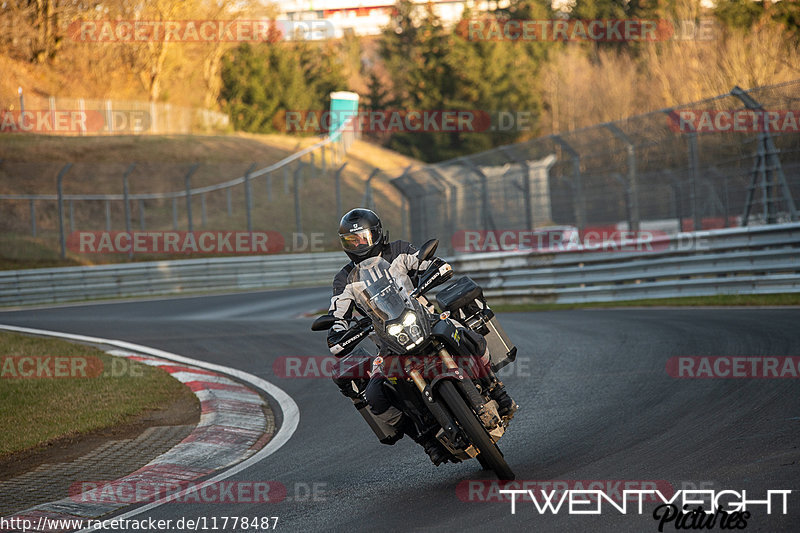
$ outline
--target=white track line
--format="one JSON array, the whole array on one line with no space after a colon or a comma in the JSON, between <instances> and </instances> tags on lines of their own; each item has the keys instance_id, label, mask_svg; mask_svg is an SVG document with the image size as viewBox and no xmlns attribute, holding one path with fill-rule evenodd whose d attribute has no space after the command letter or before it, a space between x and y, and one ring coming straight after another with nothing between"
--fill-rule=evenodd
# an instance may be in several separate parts
<instances>
[{"instance_id":1,"label":"white track line","mask_svg":"<svg viewBox=\"0 0 800 533\"><path fill-rule=\"evenodd\" d=\"M0 324L0 330L55 337L83 342L87 342L114 346L215 371L233 376L262 390L278 403L283 415L283 422L266 446L244 461L204 482L210 484L223 480L259 462L275 452L288 442L299 424L299 408L292 398L280 388L254 375L235 369L193 359L157 349L124 341L44 330ZM160 506L169 501L167 497L137 508L114 518L119 519L127 519ZM174 498L194 489L190 488L169 497ZM95 531L97 528L92 527L81 530L81 532Z\"/></svg>"}]
</instances>

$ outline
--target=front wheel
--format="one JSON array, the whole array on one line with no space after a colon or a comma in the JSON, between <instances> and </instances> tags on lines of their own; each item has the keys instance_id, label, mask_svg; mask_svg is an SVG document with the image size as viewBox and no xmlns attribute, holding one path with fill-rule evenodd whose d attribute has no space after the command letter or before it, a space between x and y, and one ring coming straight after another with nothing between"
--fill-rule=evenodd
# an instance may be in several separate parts
<instances>
[{"instance_id":1,"label":"front wheel","mask_svg":"<svg viewBox=\"0 0 800 533\"><path fill-rule=\"evenodd\" d=\"M443 381L438 388L438 392L469 440L479 451L478 459L482 466L492 469L500 480L514 480L515 476L505 460L502 454L485 429L474 412L469 407L450 381Z\"/></svg>"}]
</instances>

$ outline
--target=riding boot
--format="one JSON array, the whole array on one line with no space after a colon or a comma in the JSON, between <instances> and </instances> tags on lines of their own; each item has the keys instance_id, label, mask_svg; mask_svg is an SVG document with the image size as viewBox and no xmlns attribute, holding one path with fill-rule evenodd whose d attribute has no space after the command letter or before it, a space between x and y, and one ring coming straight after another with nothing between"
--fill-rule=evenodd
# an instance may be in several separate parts
<instances>
[{"instance_id":1,"label":"riding boot","mask_svg":"<svg viewBox=\"0 0 800 533\"><path fill-rule=\"evenodd\" d=\"M429 456L435 466L452 459L452 455L435 437L431 431L419 433L410 418L404 415L396 427L409 436L417 443L421 445Z\"/></svg>"},{"instance_id":2,"label":"riding boot","mask_svg":"<svg viewBox=\"0 0 800 533\"><path fill-rule=\"evenodd\" d=\"M489 392L490 397L498 403L498 413L501 418L510 420L519 407L506 391L502 382L498 380L493 388Z\"/></svg>"}]
</instances>

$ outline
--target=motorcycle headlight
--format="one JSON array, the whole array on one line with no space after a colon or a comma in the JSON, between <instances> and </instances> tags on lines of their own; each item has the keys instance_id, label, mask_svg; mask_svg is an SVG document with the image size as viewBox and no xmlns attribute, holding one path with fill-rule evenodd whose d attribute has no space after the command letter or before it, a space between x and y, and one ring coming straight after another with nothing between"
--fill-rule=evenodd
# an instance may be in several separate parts
<instances>
[{"instance_id":1,"label":"motorcycle headlight","mask_svg":"<svg viewBox=\"0 0 800 533\"><path fill-rule=\"evenodd\" d=\"M391 324L387 329L388 333L394 336L396 336L404 330L403 326L399 324Z\"/></svg>"},{"instance_id":2,"label":"motorcycle headlight","mask_svg":"<svg viewBox=\"0 0 800 533\"><path fill-rule=\"evenodd\" d=\"M403 325L406 326L411 326L411 325L416 323L417 319L415 314L410 312L405 315L405 316L403 320Z\"/></svg>"}]
</instances>

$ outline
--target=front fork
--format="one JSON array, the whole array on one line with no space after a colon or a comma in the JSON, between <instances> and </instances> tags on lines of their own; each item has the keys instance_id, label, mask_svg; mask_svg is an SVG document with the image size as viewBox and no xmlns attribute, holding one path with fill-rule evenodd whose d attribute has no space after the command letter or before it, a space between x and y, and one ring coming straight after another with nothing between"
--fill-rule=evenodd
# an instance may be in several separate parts
<instances>
[{"instance_id":1,"label":"front fork","mask_svg":"<svg viewBox=\"0 0 800 533\"><path fill-rule=\"evenodd\" d=\"M453 381L466 401L478 416L482 423L490 433L495 441L503 434L501 422L497 409L497 403L493 400L486 403L470 379L465 379L464 375L445 346L439 348L438 353L447 371L436 377L429 384L417 369L409 369L409 375L424 397L429 408L434 416L448 435L455 433L452 419L446 411L439 404L434 401L432 394L432 388L443 379L449 379Z\"/></svg>"}]
</instances>

